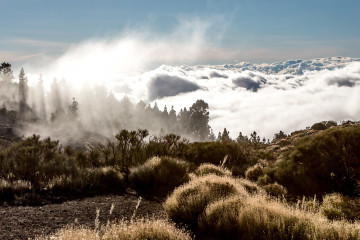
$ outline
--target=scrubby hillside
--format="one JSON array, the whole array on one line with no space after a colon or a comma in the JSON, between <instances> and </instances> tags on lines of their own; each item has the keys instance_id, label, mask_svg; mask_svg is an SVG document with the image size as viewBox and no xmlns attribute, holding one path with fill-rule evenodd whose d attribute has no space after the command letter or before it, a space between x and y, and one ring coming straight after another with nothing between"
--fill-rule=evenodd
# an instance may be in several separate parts
<instances>
[{"instance_id":1,"label":"scrubby hillside","mask_svg":"<svg viewBox=\"0 0 360 240\"><path fill-rule=\"evenodd\" d=\"M272 143L261 142L255 132L250 138L244 137L235 141L223 135L215 142L191 142L173 134L149 137L146 130L129 131L124 129L116 135L114 140L91 145L85 150L62 145L57 141L35 135L10 143L0 150L0 200L3 205L38 205L64 201L70 198L80 198L109 193L124 195L135 191L143 197L164 203L164 209L168 214L170 222L158 222L154 220L126 221L109 223L100 230L78 227L76 229L69 227L55 234L61 239L68 239L82 234L95 239L111 238L115 240L114 235L127 229L136 229L131 237L141 236L156 239L157 234L154 226L161 223L168 233L163 238L182 236L188 238L196 236L196 239L221 239L225 236L229 239L359 239L360 200L359 196L360 148L360 124L355 122L347 122L337 125L332 122L320 122L307 129L294 132L288 136L283 133L276 134ZM177 230L171 220L182 226L187 226L190 231Z\"/></svg>"},{"instance_id":2,"label":"scrubby hillside","mask_svg":"<svg viewBox=\"0 0 360 240\"><path fill-rule=\"evenodd\" d=\"M320 124L316 124L310 129L293 132L291 135L281 139L268 146L263 152L265 157L259 161L259 165L258 176L251 178L254 180L272 182L277 182L285 186L292 195L299 196L305 195L310 196L316 195L321 196L327 193L336 192L351 196L355 196L359 194L360 168L360 124L353 122L346 122L338 126L333 125L329 127L324 127L318 128Z\"/></svg>"}]
</instances>

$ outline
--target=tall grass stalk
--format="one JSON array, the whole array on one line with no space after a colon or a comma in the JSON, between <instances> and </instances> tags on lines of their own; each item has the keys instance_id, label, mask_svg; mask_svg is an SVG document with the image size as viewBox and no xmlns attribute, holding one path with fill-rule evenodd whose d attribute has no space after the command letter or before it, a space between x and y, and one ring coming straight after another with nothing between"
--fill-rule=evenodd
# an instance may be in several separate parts
<instances>
[{"instance_id":1,"label":"tall grass stalk","mask_svg":"<svg viewBox=\"0 0 360 240\"><path fill-rule=\"evenodd\" d=\"M136 214L141 202L142 198L141 195L138 199L137 204L135 208L132 216L130 220L130 222L133 222L135 218Z\"/></svg>"}]
</instances>

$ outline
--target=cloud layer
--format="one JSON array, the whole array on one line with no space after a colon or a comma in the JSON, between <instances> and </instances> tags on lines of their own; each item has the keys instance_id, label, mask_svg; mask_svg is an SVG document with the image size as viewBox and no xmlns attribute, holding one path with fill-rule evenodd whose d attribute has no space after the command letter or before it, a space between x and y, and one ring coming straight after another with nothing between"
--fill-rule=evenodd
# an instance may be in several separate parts
<instances>
[{"instance_id":1,"label":"cloud layer","mask_svg":"<svg viewBox=\"0 0 360 240\"><path fill-rule=\"evenodd\" d=\"M302 129L318 121L329 120L341 121L346 120L360 120L360 59L336 57L310 60L298 60L269 64L258 64L242 63L235 65L201 66L189 66L169 69L173 74L177 72L185 72L189 80L198 84L202 89L195 92L164 98L159 100L160 105L172 105L180 107L186 103L192 102L198 98L202 98L209 103L210 109L211 125L216 133L225 127L230 130L231 137L236 137L240 131L246 134L256 131L261 135L271 139L274 133L282 130L288 133L297 129ZM226 75L227 79L220 77L210 77L213 71ZM208 80L203 76L209 76Z\"/></svg>"},{"instance_id":2,"label":"cloud layer","mask_svg":"<svg viewBox=\"0 0 360 240\"><path fill-rule=\"evenodd\" d=\"M27 74L34 85L42 72L45 84L50 90L53 77L65 78L63 97L65 107L74 96L79 100L81 114L87 117L82 121L91 126L95 124L102 126L106 125L100 118L107 115L107 107L113 99L104 100L94 97L100 85L103 97L109 91L119 100L126 96L135 103L141 100L152 105L156 102L161 110L166 105L178 111L184 107L190 107L198 98L208 102L210 109L210 124L216 134L226 127L234 139L241 132L248 135L253 131L257 131L260 135L271 139L273 134L281 130L287 133L309 126L316 122L326 120L360 120L360 59L341 57L321 58L309 60L292 60L267 64L254 64L246 62L220 65L179 65L178 59L189 62L200 57L207 49L203 46L204 36L190 28L186 28L190 40L178 40L178 36L183 36L184 31L177 35L176 30L170 39L151 39L145 41L143 37L136 36L109 41L91 41L75 46L57 60L41 69L30 69ZM169 64L154 67L164 62ZM174 66L169 65L175 60ZM117 130L111 129L110 134ZM52 111L50 106L48 112Z\"/></svg>"}]
</instances>

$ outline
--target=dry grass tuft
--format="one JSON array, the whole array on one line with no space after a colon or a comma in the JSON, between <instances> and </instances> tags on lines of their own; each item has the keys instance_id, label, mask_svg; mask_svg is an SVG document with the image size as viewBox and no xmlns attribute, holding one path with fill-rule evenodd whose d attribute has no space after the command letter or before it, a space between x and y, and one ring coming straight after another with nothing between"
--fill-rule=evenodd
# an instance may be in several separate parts
<instances>
[{"instance_id":1,"label":"dry grass tuft","mask_svg":"<svg viewBox=\"0 0 360 240\"><path fill-rule=\"evenodd\" d=\"M312 213L292 207L279 201L269 200L264 196L258 195L245 198L236 196L210 204L206 209L204 214L199 223L199 234L205 239L210 236L214 239L310 239L359 239L360 235L360 225L351 223L344 221L338 221L330 222L318 213Z\"/></svg>"},{"instance_id":2,"label":"dry grass tuft","mask_svg":"<svg viewBox=\"0 0 360 240\"><path fill-rule=\"evenodd\" d=\"M247 196L248 194L244 188L239 183L236 179L229 177L222 177L215 175L206 175L206 176L194 178L190 182L179 187L169 196L164 204L164 208L170 218L176 222L186 224L192 228L197 228L198 217L201 215L208 204L217 200L233 195L240 195Z\"/></svg>"},{"instance_id":3,"label":"dry grass tuft","mask_svg":"<svg viewBox=\"0 0 360 240\"><path fill-rule=\"evenodd\" d=\"M263 189L257 184L256 183L249 180L247 179L241 178L236 181L238 181L240 185L244 187L248 193L253 194L263 194L265 193L264 189Z\"/></svg>"},{"instance_id":4,"label":"dry grass tuft","mask_svg":"<svg viewBox=\"0 0 360 240\"><path fill-rule=\"evenodd\" d=\"M232 172L227 169L223 167L214 165L215 164L208 163L204 163L199 166L195 172L195 175L200 176L208 175L210 174L214 174L220 176L232 176Z\"/></svg>"},{"instance_id":5,"label":"dry grass tuft","mask_svg":"<svg viewBox=\"0 0 360 240\"><path fill-rule=\"evenodd\" d=\"M59 231L55 234L50 236L43 236L35 239L38 240L85 240L137 240L142 239L155 240L190 240L192 239L189 233L183 229L176 228L175 225L164 220L146 219L140 219L132 221L123 220L117 223L113 223L107 226L106 229L101 232L87 228L70 226Z\"/></svg>"}]
</instances>

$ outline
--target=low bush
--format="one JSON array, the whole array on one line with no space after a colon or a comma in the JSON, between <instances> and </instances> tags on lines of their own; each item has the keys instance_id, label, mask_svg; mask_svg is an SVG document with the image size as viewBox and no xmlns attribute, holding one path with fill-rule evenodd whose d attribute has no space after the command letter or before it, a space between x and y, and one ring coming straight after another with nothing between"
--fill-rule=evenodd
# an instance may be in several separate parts
<instances>
[{"instance_id":1,"label":"low bush","mask_svg":"<svg viewBox=\"0 0 360 240\"><path fill-rule=\"evenodd\" d=\"M245 176L246 178L253 181L257 181L259 177L263 175L264 174L263 167L259 164L255 164L255 165L251 167L247 170L246 169Z\"/></svg>"},{"instance_id":2,"label":"low bush","mask_svg":"<svg viewBox=\"0 0 360 240\"><path fill-rule=\"evenodd\" d=\"M66 158L61 151L61 146L59 146L59 141L53 141L49 138L41 140L40 136L34 135L19 142L15 143L8 148L2 151L0 158L0 177L5 178L9 181L12 182L20 180L30 182L34 190L40 190L46 186L48 181L59 176L64 175L69 176L77 173L77 166L72 158Z\"/></svg>"},{"instance_id":3,"label":"low bush","mask_svg":"<svg viewBox=\"0 0 360 240\"><path fill-rule=\"evenodd\" d=\"M174 189L176 187L188 181L190 176L188 174L191 166L188 162L181 160L173 158L167 157L154 157L147 160L144 164L130 169L130 173L128 178L131 185L137 190L143 193L150 194L157 194L163 195Z\"/></svg>"},{"instance_id":4,"label":"low bush","mask_svg":"<svg viewBox=\"0 0 360 240\"><path fill-rule=\"evenodd\" d=\"M231 176L232 174L230 171L223 167L217 166L213 164L207 163L203 163L205 164L201 164L194 173L198 176L202 176L210 174L214 174L218 176Z\"/></svg>"},{"instance_id":5,"label":"low bush","mask_svg":"<svg viewBox=\"0 0 360 240\"><path fill-rule=\"evenodd\" d=\"M222 199L211 204L206 208L204 216L200 218L199 225L199 230L200 238L203 239L211 238L214 239L241 239L239 235L241 231L237 228L239 228L238 217L238 213L239 209L243 208L243 205L246 204L246 200L243 198L238 196L234 196L226 199Z\"/></svg>"},{"instance_id":6,"label":"low bush","mask_svg":"<svg viewBox=\"0 0 360 240\"><path fill-rule=\"evenodd\" d=\"M195 178L189 182L175 189L171 195L167 199L164 204L164 209L172 220L178 223L187 224L191 229L196 229L199 216L201 216L204 210L208 204L215 201L232 195L239 194L246 196L249 195L244 188L235 179L228 177L222 177L214 175L207 175L205 176Z\"/></svg>"},{"instance_id":7,"label":"low bush","mask_svg":"<svg viewBox=\"0 0 360 240\"><path fill-rule=\"evenodd\" d=\"M245 166L250 166L254 164L257 159L255 155L254 146L249 142L243 142L239 143L235 142L223 142L217 141L215 142L196 142L187 144L183 154L184 159L186 159L194 163L198 166L203 163L211 163L217 165L223 159L227 156L227 160L224 166L231 170L234 165L241 169Z\"/></svg>"},{"instance_id":8,"label":"low bush","mask_svg":"<svg viewBox=\"0 0 360 240\"><path fill-rule=\"evenodd\" d=\"M274 174L274 180L286 187L291 194L301 196L303 195L308 196L322 196L328 193L337 192L350 196L354 196L358 194L358 182L360 179L360 124L339 128L331 128L320 132L313 136L303 137L296 142L295 147L285 154L281 160L277 161L273 168Z\"/></svg>"},{"instance_id":9,"label":"low bush","mask_svg":"<svg viewBox=\"0 0 360 240\"><path fill-rule=\"evenodd\" d=\"M323 130L327 129L326 125L322 122L318 122L320 123L316 123L311 126L311 129L316 130Z\"/></svg>"},{"instance_id":10,"label":"low bush","mask_svg":"<svg viewBox=\"0 0 360 240\"><path fill-rule=\"evenodd\" d=\"M91 169L88 175L88 180L89 188L97 191L101 191L101 190L105 191L109 191L113 190L116 191L120 191L124 189L125 187L124 177L120 172L120 170L112 167L102 167L104 168L99 168Z\"/></svg>"},{"instance_id":11,"label":"low bush","mask_svg":"<svg viewBox=\"0 0 360 240\"><path fill-rule=\"evenodd\" d=\"M22 195L30 191L31 189L31 183L29 182L18 180L19 181L10 182L4 179L0 179L0 203L1 203L5 201L13 201L16 197L17 196Z\"/></svg>"},{"instance_id":12,"label":"low bush","mask_svg":"<svg viewBox=\"0 0 360 240\"><path fill-rule=\"evenodd\" d=\"M323 202L321 206L321 213L329 219L332 220L339 220L343 218L347 219L352 221L360 219L360 198L352 198L336 193L326 195L323 199Z\"/></svg>"},{"instance_id":13,"label":"low bush","mask_svg":"<svg viewBox=\"0 0 360 240\"><path fill-rule=\"evenodd\" d=\"M51 180L47 186L53 193L63 195L67 193L76 194L84 194L84 192L91 193L116 193L123 192L126 186L125 184L124 177L117 168L109 167L104 167L102 168L95 168L83 169L79 171L77 175L71 176L60 176Z\"/></svg>"},{"instance_id":14,"label":"low bush","mask_svg":"<svg viewBox=\"0 0 360 240\"><path fill-rule=\"evenodd\" d=\"M272 183L272 179L268 176L270 175L265 174L264 175L258 178L257 183L263 186L267 185L271 183Z\"/></svg>"},{"instance_id":15,"label":"low bush","mask_svg":"<svg viewBox=\"0 0 360 240\"><path fill-rule=\"evenodd\" d=\"M276 183L269 184L265 186L264 187L265 191L270 195L274 197L286 197L287 193L287 189L283 186L275 182Z\"/></svg>"}]
</instances>

